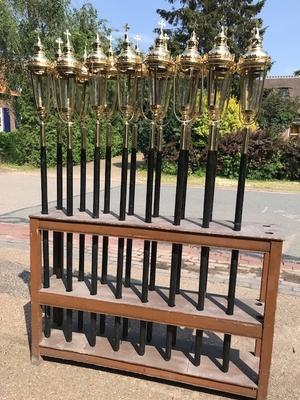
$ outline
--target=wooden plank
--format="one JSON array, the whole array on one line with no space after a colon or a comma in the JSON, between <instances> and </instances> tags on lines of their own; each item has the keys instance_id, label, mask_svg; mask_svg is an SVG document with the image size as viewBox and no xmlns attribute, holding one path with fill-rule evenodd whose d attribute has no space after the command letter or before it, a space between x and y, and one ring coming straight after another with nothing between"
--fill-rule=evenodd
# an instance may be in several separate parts
<instances>
[{"instance_id":1,"label":"wooden plank","mask_svg":"<svg viewBox=\"0 0 300 400\"><path fill-rule=\"evenodd\" d=\"M39 349L39 345L41 340L42 334L42 312L39 300L39 292L41 288L41 271L42 267L41 262L41 234L38 228L38 221L31 221L30 228L30 260L31 282L30 288L31 294L31 358L33 363L39 364L41 360Z\"/></svg>"},{"instance_id":2,"label":"wooden plank","mask_svg":"<svg viewBox=\"0 0 300 400\"><path fill-rule=\"evenodd\" d=\"M50 338L44 338L41 343L40 350L42 355L52 357L98 365L140 374L189 384L244 396L255 398L257 389L257 371L258 365L257 358L250 353L242 354L239 352L234 353L231 359L228 373L223 373L217 362L219 354L209 351L203 355L200 366L196 368L193 364L183 352L178 350L173 350L171 361L165 361L160 350L153 346L147 345L144 357L139 356L134 345L129 342L123 341L118 352L114 352L107 338L97 336L96 347L90 347L84 334L74 333L73 341L68 344L65 340L62 332L57 330L53 330Z\"/></svg>"},{"instance_id":3,"label":"wooden plank","mask_svg":"<svg viewBox=\"0 0 300 400\"><path fill-rule=\"evenodd\" d=\"M268 252L270 248L270 242L265 239L245 237L239 237L229 234L225 235L216 233L207 235L206 232L201 231L195 232L190 232L182 230L154 229L150 226L133 227L126 225L105 225L87 224L75 222L66 222L46 220L39 220L39 229L61 232L81 233L85 234L94 235L119 237L173 243L178 243L192 245L243 250L259 252Z\"/></svg>"},{"instance_id":4,"label":"wooden plank","mask_svg":"<svg viewBox=\"0 0 300 400\"><path fill-rule=\"evenodd\" d=\"M260 338L262 334L262 325L258 318L261 320L263 313L263 307L256 305L257 301L236 299L234 316L225 313L227 301L225 296L208 294L204 312L196 310L197 298L197 292L181 291L181 294L176 296L176 307L169 307L167 303L168 289L159 287L154 291L149 291L149 303L142 303L139 297L141 290L140 285L135 285L130 288L123 288L123 296L121 300L115 298L111 285L98 285L97 295L91 296L86 283L73 280L73 292L66 292L63 282L53 277L49 288L40 290L40 303L51 306L119 316L128 318L187 327L192 328L198 328L247 337Z\"/></svg>"},{"instance_id":5,"label":"wooden plank","mask_svg":"<svg viewBox=\"0 0 300 400\"><path fill-rule=\"evenodd\" d=\"M269 264L265 297L265 314L264 318L263 331L260 348L260 358L259 381L259 387L257 395L257 400L265 400L267 397L271 363L274 331L275 318L280 271L282 248L282 243L273 242L271 246Z\"/></svg>"}]
</instances>

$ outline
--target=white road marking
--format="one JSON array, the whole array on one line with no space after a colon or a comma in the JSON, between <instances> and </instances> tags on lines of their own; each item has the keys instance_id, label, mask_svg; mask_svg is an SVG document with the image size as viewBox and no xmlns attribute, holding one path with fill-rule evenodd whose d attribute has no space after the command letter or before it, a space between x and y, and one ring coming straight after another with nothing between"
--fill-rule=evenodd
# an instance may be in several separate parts
<instances>
[{"instance_id":1,"label":"white road marking","mask_svg":"<svg viewBox=\"0 0 300 400\"><path fill-rule=\"evenodd\" d=\"M267 206L263 209L262 214L266 213L267 209L268 211L268 206Z\"/></svg>"}]
</instances>

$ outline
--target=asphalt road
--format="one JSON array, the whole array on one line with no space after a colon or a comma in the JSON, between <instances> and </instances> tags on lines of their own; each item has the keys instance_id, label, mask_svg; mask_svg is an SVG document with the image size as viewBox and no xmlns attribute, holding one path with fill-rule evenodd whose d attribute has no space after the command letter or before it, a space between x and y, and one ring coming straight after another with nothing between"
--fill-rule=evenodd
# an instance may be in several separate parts
<instances>
[{"instance_id":1,"label":"asphalt road","mask_svg":"<svg viewBox=\"0 0 300 400\"><path fill-rule=\"evenodd\" d=\"M244 208L244 222L257 222L267 224L277 224L284 239L284 256L300 261L300 193L285 193L267 192L250 190L246 192ZM0 204L0 222L13 223L23 223L28 221L28 215L40 211L39 200L39 177L25 174L18 177L14 174L0 174L0 185L3 189L7 187L8 191L2 198ZM214 219L233 220L234 212L236 191L232 189L217 189L215 196ZM203 188L189 187L187 197L186 217L202 217L203 193ZM168 216L173 215L174 207L175 187L171 185L163 185L161 192L161 215ZM135 213L144 216L145 196L145 184L138 184L136 188L136 202ZM111 193L112 211L118 214L119 200L119 186L114 186ZM55 191L54 178L49 178L49 200L55 200ZM75 186L74 207L79 207L78 185ZM87 197L87 208L92 210L92 192L88 192ZM55 201L50 201L49 207L55 207ZM100 201L103 205L103 191ZM19 181L22 187L17 186Z\"/></svg>"}]
</instances>

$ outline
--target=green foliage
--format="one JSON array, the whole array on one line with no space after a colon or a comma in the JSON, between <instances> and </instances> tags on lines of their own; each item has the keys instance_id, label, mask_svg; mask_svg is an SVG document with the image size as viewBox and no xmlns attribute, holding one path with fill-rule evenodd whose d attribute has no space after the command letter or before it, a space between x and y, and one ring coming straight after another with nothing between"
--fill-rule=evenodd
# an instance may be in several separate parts
<instances>
[{"instance_id":1,"label":"green foliage","mask_svg":"<svg viewBox=\"0 0 300 400\"><path fill-rule=\"evenodd\" d=\"M248 178L260 180L278 180L282 179L296 181L300 180L300 141L297 139L286 142L277 136L271 136L262 131L257 131L251 135L249 144L248 157ZM239 173L240 153L242 138L242 132L237 132L223 135L219 140L218 159L218 176L230 178L237 178ZM190 153L190 170L195 174L202 176L205 173L207 148L204 141L197 148L193 148ZM168 173L176 173L176 153L172 152L167 148L164 152L164 160Z\"/></svg>"},{"instance_id":2,"label":"green foliage","mask_svg":"<svg viewBox=\"0 0 300 400\"><path fill-rule=\"evenodd\" d=\"M294 72L294 76L300 76L300 69L295 71Z\"/></svg>"},{"instance_id":3,"label":"green foliage","mask_svg":"<svg viewBox=\"0 0 300 400\"><path fill-rule=\"evenodd\" d=\"M269 135L277 135L284 132L288 128L289 128L299 113L300 105L299 101L286 96L278 90L266 90L262 103L261 110L258 120L258 125Z\"/></svg>"},{"instance_id":4,"label":"green foliage","mask_svg":"<svg viewBox=\"0 0 300 400\"><path fill-rule=\"evenodd\" d=\"M251 32L256 23L254 19L261 12L266 0L231 0L227 1L207 0L167 0L172 6L171 10L162 9L156 10L167 22L175 27L172 33L171 43L174 50L178 51L184 47L191 31L195 29L196 34L200 41L200 50L207 53L213 46L214 38L217 33L220 23L224 23L228 28L229 45L237 56L246 50L250 38ZM259 23L262 23L261 19L258 19Z\"/></svg>"},{"instance_id":5,"label":"green foliage","mask_svg":"<svg viewBox=\"0 0 300 400\"><path fill-rule=\"evenodd\" d=\"M68 28L72 35L71 39L76 57L81 58L86 44L91 44L98 30L105 46L107 42L108 29L104 20L98 18L97 11L90 3L85 3L80 9L70 9L70 0L1 0L0 5L0 50L1 54L0 71L5 77L7 88L13 90L17 89L20 94L14 101L12 105L18 118L19 129L8 134L0 133L0 156L2 161L39 166L39 123L34 105L30 79L26 68L26 62L33 54L33 45L36 41L36 29L40 32L41 39L49 58L53 59L56 46L55 40L59 37L64 38L63 32ZM57 117L52 109L46 123L48 166L54 166L56 153L56 131ZM120 154L122 146L122 124L120 120L115 119L113 126L112 155ZM87 122L88 139L87 143L87 159L91 160L93 156L95 121L90 115ZM74 163L80 163L80 129L78 121L74 121L73 136ZM105 123L103 122L101 140L101 156L104 157Z\"/></svg>"}]
</instances>

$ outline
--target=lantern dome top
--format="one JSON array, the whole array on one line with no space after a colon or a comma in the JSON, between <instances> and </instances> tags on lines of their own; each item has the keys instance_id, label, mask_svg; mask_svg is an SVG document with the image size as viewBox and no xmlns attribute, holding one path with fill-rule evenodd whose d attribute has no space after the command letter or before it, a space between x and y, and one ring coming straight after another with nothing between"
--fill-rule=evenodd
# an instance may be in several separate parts
<instances>
[{"instance_id":1,"label":"lantern dome top","mask_svg":"<svg viewBox=\"0 0 300 400\"><path fill-rule=\"evenodd\" d=\"M46 74L52 69L52 65L50 61L45 55L44 50L39 34L37 34L37 41L34 46L34 53L28 64L28 69L34 74L38 75L42 75Z\"/></svg>"},{"instance_id":2,"label":"lantern dome top","mask_svg":"<svg viewBox=\"0 0 300 400\"><path fill-rule=\"evenodd\" d=\"M90 71L90 72L95 74L99 72L100 71L107 70L108 68L108 59L102 49L100 40L99 35L98 31L94 42L92 46L93 50L91 54L88 56L87 61L87 65Z\"/></svg>"},{"instance_id":3,"label":"lantern dome top","mask_svg":"<svg viewBox=\"0 0 300 400\"><path fill-rule=\"evenodd\" d=\"M208 64L220 64L225 66L223 67L232 67L234 64L234 55L232 54L231 53L227 43L227 39L226 30L225 26L222 26L220 31L217 35L216 34L214 47L210 50L207 56L207 60Z\"/></svg>"},{"instance_id":4,"label":"lantern dome top","mask_svg":"<svg viewBox=\"0 0 300 400\"><path fill-rule=\"evenodd\" d=\"M73 49L71 45L70 40L71 33L67 30L63 33L66 35L66 39L65 46L64 45L63 51L59 58L57 60L56 64L56 68L57 72L63 75L74 75L77 73L79 65L73 54Z\"/></svg>"},{"instance_id":5,"label":"lantern dome top","mask_svg":"<svg viewBox=\"0 0 300 400\"><path fill-rule=\"evenodd\" d=\"M87 50L85 45L84 53L80 61L78 70L77 79L79 83L83 83L88 82L89 78L89 71L87 65Z\"/></svg>"},{"instance_id":6,"label":"lantern dome top","mask_svg":"<svg viewBox=\"0 0 300 400\"><path fill-rule=\"evenodd\" d=\"M271 63L271 58L263 48L262 43L262 39L259 28L255 26L253 32L247 52L243 55L240 58L238 66L240 70L251 67L255 68L267 69Z\"/></svg>"},{"instance_id":7,"label":"lantern dome top","mask_svg":"<svg viewBox=\"0 0 300 400\"><path fill-rule=\"evenodd\" d=\"M131 70L135 70L139 63L139 58L137 54L132 47L130 42L129 40L128 33L129 27L126 23L124 29L125 27L124 39L122 43L122 49L118 57L117 58L117 66L118 70L123 71Z\"/></svg>"},{"instance_id":8,"label":"lantern dome top","mask_svg":"<svg viewBox=\"0 0 300 400\"><path fill-rule=\"evenodd\" d=\"M170 70L173 66L173 61L170 53L168 49L167 44L169 37L166 35L164 35L163 27L165 25L163 21L160 21L159 26L160 24L160 35L156 38L154 47L149 52L146 57L145 62L148 68L154 68L156 67L161 70Z\"/></svg>"},{"instance_id":9,"label":"lantern dome top","mask_svg":"<svg viewBox=\"0 0 300 400\"><path fill-rule=\"evenodd\" d=\"M177 65L182 68L184 69L193 68L197 69L201 69L202 64L203 60L198 50L198 41L196 37L195 31L193 31L191 36L187 42L186 48L180 56L178 56L177 61Z\"/></svg>"}]
</instances>

